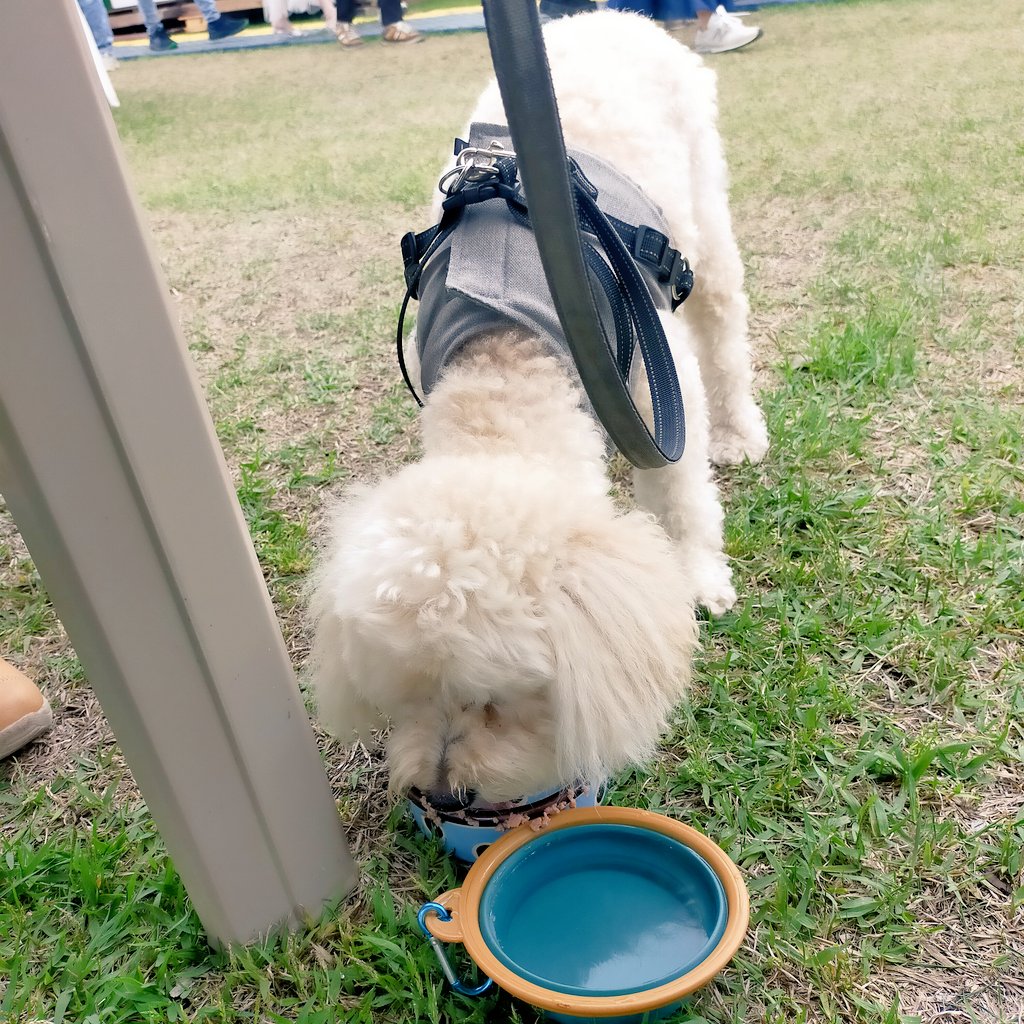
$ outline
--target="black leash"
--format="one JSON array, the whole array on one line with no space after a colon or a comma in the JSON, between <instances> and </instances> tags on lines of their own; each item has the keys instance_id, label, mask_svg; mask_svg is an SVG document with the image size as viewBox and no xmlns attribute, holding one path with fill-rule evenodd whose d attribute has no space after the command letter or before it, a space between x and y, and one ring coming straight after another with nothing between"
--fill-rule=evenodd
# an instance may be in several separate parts
<instances>
[{"instance_id":1,"label":"black leash","mask_svg":"<svg viewBox=\"0 0 1024 1024\"><path fill-rule=\"evenodd\" d=\"M615 230L605 231L607 220L584 189L573 186L535 0L482 0L492 58L526 194L543 268L566 339L593 409L615 445L633 465L653 469L678 460L685 444L684 413L680 387L667 341L644 281ZM631 397L628 379L622 375L622 360L602 329L592 288L580 229L582 220L587 220L597 231L612 268L628 284L627 303L633 316L651 390L654 413L654 435L649 431Z\"/></svg>"}]
</instances>

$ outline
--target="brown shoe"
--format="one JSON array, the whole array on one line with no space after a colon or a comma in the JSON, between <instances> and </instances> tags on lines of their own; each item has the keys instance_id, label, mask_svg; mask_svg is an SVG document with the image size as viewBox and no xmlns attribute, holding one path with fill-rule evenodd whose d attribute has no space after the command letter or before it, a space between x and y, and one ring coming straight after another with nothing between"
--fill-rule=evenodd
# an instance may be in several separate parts
<instances>
[{"instance_id":1,"label":"brown shoe","mask_svg":"<svg viewBox=\"0 0 1024 1024\"><path fill-rule=\"evenodd\" d=\"M357 46L363 44L363 38L351 23L338 22L335 31L337 40L340 45L348 47Z\"/></svg>"},{"instance_id":2,"label":"brown shoe","mask_svg":"<svg viewBox=\"0 0 1024 1024\"><path fill-rule=\"evenodd\" d=\"M49 730L52 725L52 711L45 697L27 677L8 663L0 659L0 758L10 755Z\"/></svg>"},{"instance_id":3,"label":"brown shoe","mask_svg":"<svg viewBox=\"0 0 1024 1024\"><path fill-rule=\"evenodd\" d=\"M405 21L399 21L386 26L384 29L382 38L384 42L393 43L416 43L425 40L423 34L410 27Z\"/></svg>"}]
</instances>

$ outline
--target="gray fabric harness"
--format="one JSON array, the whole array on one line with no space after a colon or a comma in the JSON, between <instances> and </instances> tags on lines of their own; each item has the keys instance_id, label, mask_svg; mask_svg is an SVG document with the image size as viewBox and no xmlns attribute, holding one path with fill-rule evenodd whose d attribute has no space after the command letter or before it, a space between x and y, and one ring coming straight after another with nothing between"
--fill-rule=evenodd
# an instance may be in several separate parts
<instances>
[{"instance_id":1,"label":"gray fabric harness","mask_svg":"<svg viewBox=\"0 0 1024 1024\"><path fill-rule=\"evenodd\" d=\"M423 268L419 281L419 307L416 325L416 343L421 366L421 389L428 395L451 360L472 338L486 332L521 327L545 341L551 350L575 370L542 267L535 237L525 220L513 214L505 202L493 201L465 207L458 228L440 245ZM599 192L601 211L620 221L658 232L667 240L668 227L662 212L635 184L597 156L572 149L568 152ZM657 309L674 309L672 288L649 262L637 261ZM474 123L470 130L469 146L486 149L493 141L510 150L511 142L507 127ZM611 326L615 315L600 286L593 289L602 320Z\"/></svg>"}]
</instances>

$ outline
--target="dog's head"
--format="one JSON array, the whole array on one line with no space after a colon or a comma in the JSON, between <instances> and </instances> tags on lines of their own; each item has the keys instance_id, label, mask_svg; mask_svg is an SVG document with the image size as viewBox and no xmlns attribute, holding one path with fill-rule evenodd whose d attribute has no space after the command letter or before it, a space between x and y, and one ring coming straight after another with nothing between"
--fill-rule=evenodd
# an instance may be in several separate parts
<instances>
[{"instance_id":1,"label":"dog's head","mask_svg":"<svg viewBox=\"0 0 1024 1024\"><path fill-rule=\"evenodd\" d=\"M377 488L352 498L336 516L330 549L316 577L313 610L317 628L313 661L321 718L344 739L390 723L388 754L392 788L400 792L413 785L430 794L474 792L491 801L514 799L579 779L592 780L649 757L686 685L696 632L689 583L666 535L642 513L618 513L605 493L574 491L560 471L518 458L443 456L409 467Z\"/></svg>"}]
</instances>

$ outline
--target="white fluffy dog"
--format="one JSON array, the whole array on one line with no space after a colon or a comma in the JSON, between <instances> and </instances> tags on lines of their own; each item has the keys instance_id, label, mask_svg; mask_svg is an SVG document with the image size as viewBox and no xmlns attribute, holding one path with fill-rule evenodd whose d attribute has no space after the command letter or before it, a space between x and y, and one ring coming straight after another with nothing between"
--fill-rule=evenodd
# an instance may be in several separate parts
<instances>
[{"instance_id":1,"label":"white fluffy dog","mask_svg":"<svg viewBox=\"0 0 1024 1024\"><path fill-rule=\"evenodd\" d=\"M581 404L578 382L542 342L517 330L481 335L465 347L431 393L423 413L424 458L377 486L351 495L335 515L330 543L314 580L314 678L322 720L341 738L363 735L389 721L388 763L392 787L505 801L581 779L597 779L649 758L687 684L696 639L695 604L721 613L736 600L722 539L722 513L710 465L760 459L768 445L763 419L753 397L742 265L731 229L714 75L696 56L641 16L599 12L550 23L545 38L567 146L597 154L639 185L665 212L673 244L692 262L697 284L678 315L661 314L682 386L687 418L687 450L677 465L634 473L635 497L646 512L621 510L609 495L604 434ZM478 102L472 121L505 124L498 88L492 83ZM641 372L635 401L650 414L650 397Z\"/></svg>"}]
</instances>

